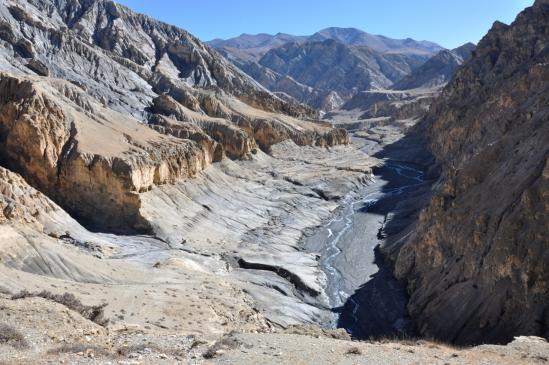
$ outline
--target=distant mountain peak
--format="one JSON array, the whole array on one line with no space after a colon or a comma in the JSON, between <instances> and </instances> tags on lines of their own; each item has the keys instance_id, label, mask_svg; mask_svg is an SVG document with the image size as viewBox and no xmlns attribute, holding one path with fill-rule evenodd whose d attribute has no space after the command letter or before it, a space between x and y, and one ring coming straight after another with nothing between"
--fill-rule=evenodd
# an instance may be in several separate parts
<instances>
[{"instance_id":1,"label":"distant mountain peak","mask_svg":"<svg viewBox=\"0 0 549 365\"><path fill-rule=\"evenodd\" d=\"M366 46L371 48L376 51L381 52L434 55L445 48L433 42L423 40L419 41L413 39L409 37L404 39L395 39L380 35L371 34L357 28L351 27L327 27L309 36L297 36L285 33L279 32L274 35L264 33L254 34L247 34L245 33L238 37L222 40L217 39L207 42L214 47L219 48L227 47L241 49L250 49L264 47L272 48L280 46L285 43L289 43L294 42L298 43L322 41L328 39L334 40L349 46Z\"/></svg>"},{"instance_id":2,"label":"distant mountain peak","mask_svg":"<svg viewBox=\"0 0 549 365\"><path fill-rule=\"evenodd\" d=\"M330 110L348 100L359 91L389 87L395 82L400 80L444 48L435 43L427 41L417 41L409 37L401 40L379 35L374 35L353 27L327 27L309 36L295 36L280 32L274 35L263 34L245 35L222 41L215 40L209 43L239 67L271 91L283 93L318 109Z\"/></svg>"}]
</instances>

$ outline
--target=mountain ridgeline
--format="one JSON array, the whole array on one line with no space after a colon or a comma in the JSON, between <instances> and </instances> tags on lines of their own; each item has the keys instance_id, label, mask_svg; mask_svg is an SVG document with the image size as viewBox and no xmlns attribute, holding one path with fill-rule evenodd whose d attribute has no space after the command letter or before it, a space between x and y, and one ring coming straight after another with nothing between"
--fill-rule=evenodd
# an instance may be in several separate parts
<instances>
[{"instance_id":1,"label":"mountain ridgeline","mask_svg":"<svg viewBox=\"0 0 549 365\"><path fill-rule=\"evenodd\" d=\"M328 28L309 36L291 36L286 34L268 35L245 35L224 41L218 39L208 42L244 71L268 89L294 98L315 108L328 111L338 108L359 92L367 90L387 89L410 74L443 49L435 43L409 39L399 40L371 34L352 28Z\"/></svg>"}]
</instances>

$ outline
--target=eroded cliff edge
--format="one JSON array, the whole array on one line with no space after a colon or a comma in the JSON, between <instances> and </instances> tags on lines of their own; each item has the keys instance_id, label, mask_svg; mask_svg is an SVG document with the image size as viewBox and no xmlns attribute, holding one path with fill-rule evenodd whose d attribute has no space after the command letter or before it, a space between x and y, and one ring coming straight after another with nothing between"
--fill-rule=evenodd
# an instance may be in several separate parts
<instances>
[{"instance_id":1,"label":"eroded cliff edge","mask_svg":"<svg viewBox=\"0 0 549 365\"><path fill-rule=\"evenodd\" d=\"M435 187L430 202L420 215L415 232L404 242L388 242L384 250L393 263L396 276L407 281L410 298L408 309L421 334L460 344L488 342L508 342L517 334L549 337L549 239L547 235L549 224L549 35L549 2L544 0L523 11L511 25L496 23L479 44L471 60L464 64L434 104L421 126L429 138L430 148L440 165L441 177Z\"/></svg>"},{"instance_id":2,"label":"eroded cliff edge","mask_svg":"<svg viewBox=\"0 0 549 365\"><path fill-rule=\"evenodd\" d=\"M44 1L10 0L0 4L0 151L1 165L18 172L30 183L88 226L105 231L133 231L151 233L151 225L140 212L142 208L141 194L155 187L192 177L213 163L224 159L248 159L260 149L269 153L272 145L288 140L302 146L333 146L350 142L346 132L316 120L317 113L304 105L283 100L268 91L186 31L135 13L122 6L108 0Z\"/></svg>"}]
</instances>

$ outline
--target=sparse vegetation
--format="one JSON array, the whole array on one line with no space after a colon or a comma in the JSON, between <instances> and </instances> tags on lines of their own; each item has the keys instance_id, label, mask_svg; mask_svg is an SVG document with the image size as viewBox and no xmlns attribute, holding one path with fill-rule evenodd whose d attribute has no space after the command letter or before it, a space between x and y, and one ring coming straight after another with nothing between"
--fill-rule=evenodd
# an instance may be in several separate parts
<instances>
[{"instance_id":1,"label":"sparse vegetation","mask_svg":"<svg viewBox=\"0 0 549 365\"><path fill-rule=\"evenodd\" d=\"M242 343L237 339L233 337L232 333L223 337L217 341L205 352L201 355L206 359L212 359L218 356L225 350L235 349L239 347Z\"/></svg>"},{"instance_id":2,"label":"sparse vegetation","mask_svg":"<svg viewBox=\"0 0 549 365\"><path fill-rule=\"evenodd\" d=\"M314 336L315 337L319 336L329 338L344 340L351 340L351 336L343 329L327 329L316 326L306 325L291 325L284 329L280 332L291 334L310 336Z\"/></svg>"},{"instance_id":3,"label":"sparse vegetation","mask_svg":"<svg viewBox=\"0 0 549 365\"><path fill-rule=\"evenodd\" d=\"M141 352L145 350L146 348L150 348L150 346L147 346L143 344L138 344L140 345L132 345L119 347L116 351L119 356L126 357L131 354Z\"/></svg>"},{"instance_id":4,"label":"sparse vegetation","mask_svg":"<svg viewBox=\"0 0 549 365\"><path fill-rule=\"evenodd\" d=\"M63 305L72 310L80 314L85 318L101 326L106 326L109 321L104 315L104 309L107 304L103 304L95 306L84 305L80 300L70 293L56 294L46 291L36 293L32 293L25 290L15 295L10 299L15 300L36 297L47 299Z\"/></svg>"},{"instance_id":5,"label":"sparse vegetation","mask_svg":"<svg viewBox=\"0 0 549 365\"><path fill-rule=\"evenodd\" d=\"M397 344L405 346L424 346L431 349L447 348L459 351L466 349L471 347L469 346L460 346L433 338L429 337L425 337L421 338L417 337L403 337L395 336L393 337L373 337L366 340L371 344L379 344L377 343L386 344Z\"/></svg>"},{"instance_id":6,"label":"sparse vegetation","mask_svg":"<svg viewBox=\"0 0 549 365\"><path fill-rule=\"evenodd\" d=\"M346 354L351 355L361 355L362 353L362 351L357 347L356 346L349 348L346 352Z\"/></svg>"},{"instance_id":7,"label":"sparse vegetation","mask_svg":"<svg viewBox=\"0 0 549 365\"><path fill-rule=\"evenodd\" d=\"M28 344L23 334L11 326L6 324L0 324L0 344L6 344L16 348L27 348Z\"/></svg>"},{"instance_id":8,"label":"sparse vegetation","mask_svg":"<svg viewBox=\"0 0 549 365\"><path fill-rule=\"evenodd\" d=\"M85 344L65 344L63 345L49 350L47 354L54 354L54 355L66 353L73 354L81 353L88 354L93 354L95 357L100 356L107 357L111 357L114 355L108 351L104 348L93 345Z\"/></svg>"},{"instance_id":9,"label":"sparse vegetation","mask_svg":"<svg viewBox=\"0 0 549 365\"><path fill-rule=\"evenodd\" d=\"M148 353L152 352L166 355L170 355L176 358L186 356L186 351L183 349L178 349L164 348L156 344L152 343L146 344L135 344L122 346L116 349L116 354L121 357L129 357L130 355L135 353L140 354Z\"/></svg>"}]
</instances>

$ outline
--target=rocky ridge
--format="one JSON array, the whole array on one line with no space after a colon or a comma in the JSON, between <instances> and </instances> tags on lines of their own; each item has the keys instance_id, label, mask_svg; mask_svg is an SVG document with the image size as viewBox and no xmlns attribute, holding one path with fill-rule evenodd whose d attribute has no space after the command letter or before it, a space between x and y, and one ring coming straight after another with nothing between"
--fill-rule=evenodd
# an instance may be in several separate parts
<instances>
[{"instance_id":1,"label":"rocky ridge","mask_svg":"<svg viewBox=\"0 0 549 365\"><path fill-rule=\"evenodd\" d=\"M397 90L405 90L419 88L430 88L443 86L450 81L459 66L470 58L475 48L475 44L469 43L452 50L445 50L441 51L395 84L391 88Z\"/></svg>"},{"instance_id":2,"label":"rocky ridge","mask_svg":"<svg viewBox=\"0 0 549 365\"><path fill-rule=\"evenodd\" d=\"M248 157L260 148L268 152L272 144L289 139L300 145L331 146L349 142L345 132L334 130L328 125L309 120L317 115L310 108L283 100L269 92L187 32L133 12L111 1L82 0L74 2L9 1L0 5L1 35L0 59L2 91L0 106L3 113L0 136L3 163L24 175L31 184L47 194L71 213L90 224L108 229L133 229L149 233L150 227L140 217L140 193L150 190L154 186L193 176L224 156L237 159ZM27 144L28 139L39 141L36 145ZM100 198L101 204L91 203Z\"/></svg>"}]
</instances>

